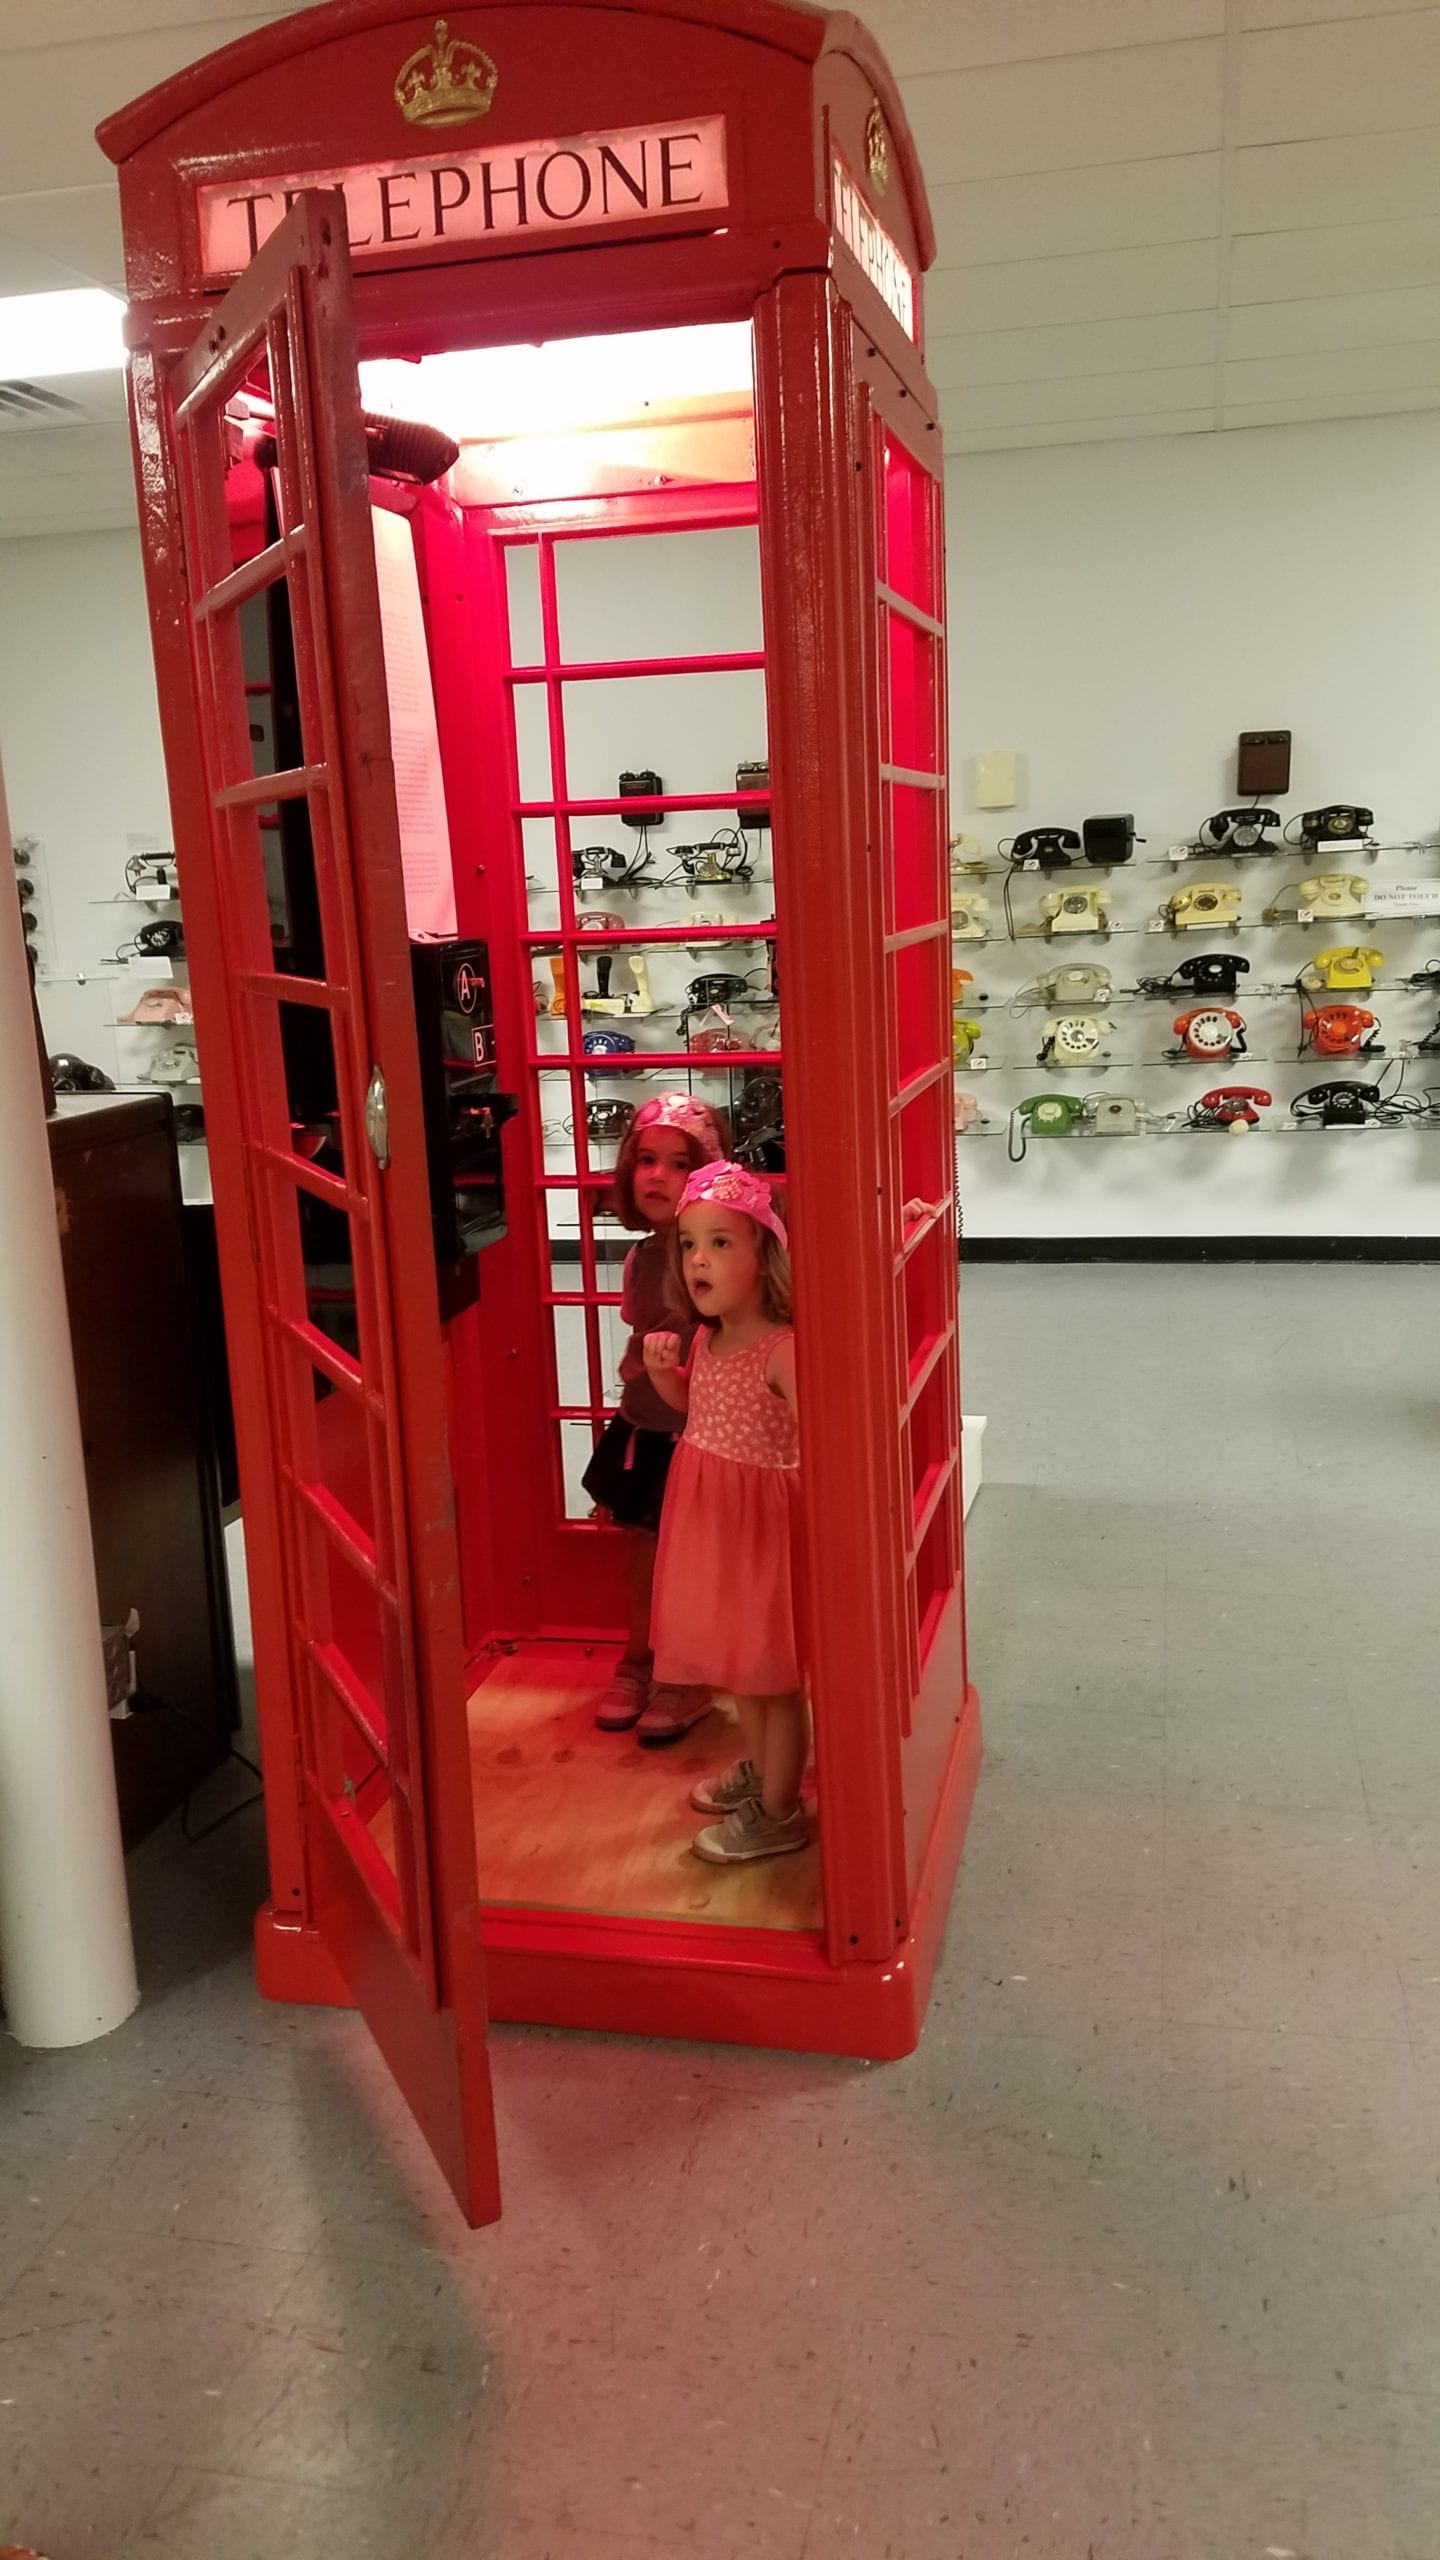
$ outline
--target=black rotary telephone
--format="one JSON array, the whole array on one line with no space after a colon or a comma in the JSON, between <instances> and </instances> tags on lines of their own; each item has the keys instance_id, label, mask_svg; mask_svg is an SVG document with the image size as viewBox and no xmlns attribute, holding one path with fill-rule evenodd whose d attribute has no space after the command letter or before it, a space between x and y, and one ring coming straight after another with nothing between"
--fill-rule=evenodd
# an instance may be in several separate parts
<instances>
[{"instance_id":1,"label":"black rotary telephone","mask_svg":"<svg viewBox=\"0 0 1440 2560\"><path fill-rule=\"evenodd\" d=\"M1327 804L1319 809L1303 812L1300 823L1300 842L1311 846L1359 841L1368 834L1374 823L1373 809L1351 804Z\"/></svg>"},{"instance_id":2,"label":"black rotary telephone","mask_svg":"<svg viewBox=\"0 0 1440 2560\"><path fill-rule=\"evenodd\" d=\"M1313 1121L1322 1126L1365 1126L1381 1104L1379 1085L1348 1080L1337 1080L1316 1085L1296 1095L1291 1105L1292 1115L1297 1121Z\"/></svg>"},{"instance_id":3,"label":"black rotary telephone","mask_svg":"<svg viewBox=\"0 0 1440 2560\"><path fill-rule=\"evenodd\" d=\"M1033 864L1044 871L1070 866L1074 855L1081 850L1081 838L1077 831L1062 826L1022 830L1012 839L1009 851L1011 861L1017 864Z\"/></svg>"},{"instance_id":4,"label":"black rotary telephone","mask_svg":"<svg viewBox=\"0 0 1440 2560\"><path fill-rule=\"evenodd\" d=\"M1218 850L1227 846L1239 851L1272 850L1265 842L1266 830L1280 826L1280 814L1273 809L1257 807L1226 808L1207 818L1198 831L1198 842L1207 849Z\"/></svg>"},{"instance_id":5,"label":"black rotary telephone","mask_svg":"<svg viewBox=\"0 0 1440 2560\"><path fill-rule=\"evenodd\" d=\"M1198 998L1222 998L1228 1001L1236 996L1239 976L1250 971L1249 959L1229 954L1204 954L1185 959L1168 977L1140 979L1140 992L1147 996L1169 996L1184 994Z\"/></svg>"}]
</instances>

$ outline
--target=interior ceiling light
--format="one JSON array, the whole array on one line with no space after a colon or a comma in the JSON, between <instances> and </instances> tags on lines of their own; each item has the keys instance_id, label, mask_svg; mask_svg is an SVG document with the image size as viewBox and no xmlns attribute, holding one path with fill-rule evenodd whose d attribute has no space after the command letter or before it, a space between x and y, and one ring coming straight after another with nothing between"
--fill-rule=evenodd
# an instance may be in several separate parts
<instances>
[{"instance_id":1,"label":"interior ceiling light","mask_svg":"<svg viewBox=\"0 0 1440 2560\"><path fill-rule=\"evenodd\" d=\"M748 322L587 337L436 354L419 360L378 359L360 366L362 400L367 409L433 423L461 442L486 441L634 420L648 408L662 408L671 401L751 393L752 345Z\"/></svg>"},{"instance_id":2,"label":"interior ceiling light","mask_svg":"<svg viewBox=\"0 0 1440 2560\"><path fill-rule=\"evenodd\" d=\"M126 305L119 296L97 287L0 298L0 379L41 379L123 368L126 359L121 326Z\"/></svg>"}]
</instances>

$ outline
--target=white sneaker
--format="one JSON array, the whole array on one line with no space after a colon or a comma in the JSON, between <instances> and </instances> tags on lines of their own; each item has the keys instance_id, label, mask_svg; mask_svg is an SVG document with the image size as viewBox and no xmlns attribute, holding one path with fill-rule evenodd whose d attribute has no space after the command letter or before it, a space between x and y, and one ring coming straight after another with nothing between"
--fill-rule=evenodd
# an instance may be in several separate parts
<instances>
[{"instance_id":1,"label":"white sneaker","mask_svg":"<svg viewBox=\"0 0 1440 2560\"><path fill-rule=\"evenodd\" d=\"M768 1816L757 1796L744 1800L724 1821L699 1832L692 1844L697 1855L708 1862L718 1864L745 1863L801 1850L809 1846L809 1832L803 1808L799 1806L786 1818Z\"/></svg>"},{"instance_id":2,"label":"white sneaker","mask_svg":"<svg viewBox=\"0 0 1440 2560\"><path fill-rule=\"evenodd\" d=\"M701 1813L722 1816L728 1815L744 1802L761 1795L761 1777L752 1761L743 1759L724 1771L699 1782L690 1797L691 1806Z\"/></svg>"}]
</instances>

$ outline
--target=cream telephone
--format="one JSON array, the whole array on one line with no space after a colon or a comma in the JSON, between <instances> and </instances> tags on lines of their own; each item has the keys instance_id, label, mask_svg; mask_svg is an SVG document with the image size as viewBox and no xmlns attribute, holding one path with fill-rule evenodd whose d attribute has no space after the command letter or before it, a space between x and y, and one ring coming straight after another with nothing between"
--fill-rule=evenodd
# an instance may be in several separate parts
<instances>
[{"instance_id":1,"label":"cream telephone","mask_svg":"<svg viewBox=\"0 0 1440 2560\"><path fill-rule=\"evenodd\" d=\"M1333 946L1317 953L1300 974L1306 986L1327 991L1348 990L1368 991L1372 987L1374 976L1384 965L1384 954L1378 949L1360 946Z\"/></svg>"},{"instance_id":2,"label":"cream telephone","mask_svg":"<svg viewBox=\"0 0 1440 2560\"><path fill-rule=\"evenodd\" d=\"M1114 1024L1106 1017L1086 1014L1051 1016L1045 1023L1036 1063L1060 1066L1084 1066L1094 1063L1103 1051L1104 1043L1113 1032Z\"/></svg>"},{"instance_id":3,"label":"cream telephone","mask_svg":"<svg viewBox=\"0 0 1440 2560\"><path fill-rule=\"evenodd\" d=\"M964 940L968 939L983 940L987 938L986 918L989 911L989 901L984 895L977 893L952 894L951 907L951 939Z\"/></svg>"},{"instance_id":4,"label":"cream telephone","mask_svg":"<svg viewBox=\"0 0 1440 2560\"><path fill-rule=\"evenodd\" d=\"M1301 880L1295 893L1298 905L1318 915L1352 915L1362 913L1366 904L1367 884L1363 876L1338 873L1332 873Z\"/></svg>"},{"instance_id":5,"label":"cream telephone","mask_svg":"<svg viewBox=\"0 0 1440 2560\"><path fill-rule=\"evenodd\" d=\"M1178 929L1207 929L1219 926L1233 926L1239 922L1242 905L1242 891L1233 885L1211 881L1196 884L1173 893L1162 912L1167 920Z\"/></svg>"},{"instance_id":6,"label":"cream telephone","mask_svg":"<svg viewBox=\"0 0 1440 2560\"><path fill-rule=\"evenodd\" d=\"M1044 899L1042 909L1048 931L1053 934L1108 931L1108 893L1097 888L1067 889L1048 894Z\"/></svg>"}]
</instances>

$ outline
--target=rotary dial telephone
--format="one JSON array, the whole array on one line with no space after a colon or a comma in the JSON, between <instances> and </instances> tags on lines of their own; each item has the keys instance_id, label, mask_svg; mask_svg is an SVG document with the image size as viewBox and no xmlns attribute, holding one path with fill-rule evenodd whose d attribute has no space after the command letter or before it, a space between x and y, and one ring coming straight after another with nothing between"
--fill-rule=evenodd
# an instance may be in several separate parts
<instances>
[{"instance_id":1,"label":"rotary dial telephone","mask_svg":"<svg viewBox=\"0 0 1440 2560\"><path fill-rule=\"evenodd\" d=\"M1082 1097L1049 1094L1030 1097L1018 1104L1011 1116L1008 1150L1012 1162L1023 1159L1029 1137L1055 1138L1073 1134L1082 1122L1086 1107Z\"/></svg>"},{"instance_id":2,"label":"rotary dial telephone","mask_svg":"<svg viewBox=\"0 0 1440 2560\"><path fill-rule=\"evenodd\" d=\"M1165 919L1178 929L1212 928L1218 925L1232 926L1239 922L1243 894L1237 886L1216 882L1202 882L1175 892L1161 911Z\"/></svg>"},{"instance_id":3,"label":"rotary dial telephone","mask_svg":"<svg viewBox=\"0 0 1440 2560\"><path fill-rule=\"evenodd\" d=\"M1373 1035L1379 1029L1377 1017L1368 1011L1352 1005L1335 1005L1307 1011L1302 1020L1316 1055L1328 1058L1352 1058L1374 1045Z\"/></svg>"},{"instance_id":4,"label":"rotary dial telephone","mask_svg":"<svg viewBox=\"0 0 1440 2560\"><path fill-rule=\"evenodd\" d=\"M1238 1086L1215 1088L1203 1094L1190 1110L1189 1121L1196 1129L1221 1128L1233 1131L1245 1131L1257 1125L1261 1110L1270 1106L1273 1096L1264 1089Z\"/></svg>"},{"instance_id":5,"label":"rotary dial telephone","mask_svg":"<svg viewBox=\"0 0 1440 2560\"><path fill-rule=\"evenodd\" d=\"M599 951L577 953L582 1015L621 1016L653 1012L647 964L642 953ZM548 1008L551 1017L564 1017L566 1010L563 957L552 954L549 964L554 986Z\"/></svg>"},{"instance_id":6,"label":"rotary dial telephone","mask_svg":"<svg viewBox=\"0 0 1440 2560\"><path fill-rule=\"evenodd\" d=\"M1231 1000L1236 996L1239 977L1250 970L1249 960L1237 954L1205 954L1192 956L1181 962L1169 976L1162 978L1144 978L1139 981L1140 992L1146 996L1163 997L1178 995Z\"/></svg>"},{"instance_id":7,"label":"rotary dial telephone","mask_svg":"<svg viewBox=\"0 0 1440 2560\"><path fill-rule=\"evenodd\" d=\"M1113 1033L1114 1025L1107 1017L1086 1014L1052 1016L1045 1022L1037 1064L1086 1065L1094 1062L1101 1053L1105 1040Z\"/></svg>"},{"instance_id":8,"label":"rotary dial telephone","mask_svg":"<svg viewBox=\"0 0 1440 2560\"><path fill-rule=\"evenodd\" d=\"M1364 1126L1381 1103L1379 1085L1345 1080L1337 1080L1316 1085L1296 1095L1291 1106L1293 1116L1298 1122L1313 1121L1322 1126Z\"/></svg>"},{"instance_id":9,"label":"rotary dial telephone","mask_svg":"<svg viewBox=\"0 0 1440 2560\"><path fill-rule=\"evenodd\" d=\"M983 894L968 892L952 895L951 908L951 936L957 940L969 939L982 940L987 938L986 918L989 912L989 901Z\"/></svg>"},{"instance_id":10,"label":"rotary dial telephone","mask_svg":"<svg viewBox=\"0 0 1440 2560\"><path fill-rule=\"evenodd\" d=\"M1037 866L1043 870L1070 867L1073 857L1081 848L1081 838L1075 830L1063 827L1022 830L1010 841L1009 858L1016 864Z\"/></svg>"},{"instance_id":11,"label":"rotary dial telephone","mask_svg":"<svg viewBox=\"0 0 1440 2560\"><path fill-rule=\"evenodd\" d=\"M1112 1000L1113 982L1110 970L1098 965L1076 964L1060 967L1043 975L1036 981L1037 991L1050 1004L1069 1007L1092 1004L1104 1005Z\"/></svg>"},{"instance_id":12,"label":"rotary dial telephone","mask_svg":"<svg viewBox=\"0 0 1440 2560\"><path fill-rule=\"evenodd\" d=\"M1198 831L1198 843L1210 851L1228 846L1237 851L1265 851L1273 849L1265 843L1266 830L1280 826L1280 813L1270 808L1242 807L1222 810L1207 818Z\"/></svg>"},{"instance_id":13,"label":"rotary dial telephone","mask_svg":"<svg viewBox=\"0 0 1440 2560\"><path fill-rule=\"evenodd\" d=\"M1187 1057L1204 1062L1244 1052L1247 1046L1245 1021L1237 1011L1206 1006L1184 1013L1175 1020L1173 1027Z\"/></svg>"},{"instance_id":14,"label":"rotary dial telephone","mask_svg":"<svg viewBox=\"0 0 1440 2560\"><path fill-rule=\"evenodd\" d=\"M1352 989L1368 991L1373 983L1373 975L1384 965L1384 954L1378 949L1359 946L1333 946L1317 953L1301 973L1302 981L1308 986L1329 991Z\"/></svg>"},{"instance_id":15,"label":"rotary dial telephone","mask_svg":"<svg viewBox=\"0 0 1440 2560\"><path fill-rule=\"evenodd\" d=\"M977 1097L969 1091L955 1094L953 1109L953 1127L956 1135L963 1134L971 1128L984 1125Z\"/></svg>"},{"instance_id":16,"label":"rotary dial telephone","mask_svg":"<svg viewBox=\"0 0 1440 2560\"><path fill-rule=\"evenodd\" d=\"M1361 875L1332 873L1301 880L1295 893L1298 906L1318 915L1355 915L1363 912L1367 895L1367 884Z\"/></svg>"},{"instance_id":17,"label":"rotary dial telephone","mask_svg":"<svg viewBox=\"0 0 1440 2560\"><path fill-rule=\"evenodd\" d=\"M1374 823L1374 810L1357 805L1345 804L1327 804L1322 808L1302 813L1299 840L1308 845L1360 841L1367 836Z\"/></svg>"},{"instance_id":18,"label":"rotary dial telephone","mask_svg":"<svg viewBox=\"0 0 1440 2560\"><path fill-rule=\"evenodd\" d=\"M1052 934L1107 931L1109 901L1106 891L1093 888L1065 890L1049 893L1041 904L1048 931Z\"/></svg>"},{"instance_id":19,"label":"rotary dial telephone","mask_svg":"<svg viewBox=\"0 0 1440 2560\"><path fill-rule=\"evenodd\" d=\"M981 1036L982 1026L976 1019L956 1014L952 1017L952 1053L954 1061L962 1063L970 1059Z\"/></svg>"}]
</instances>

